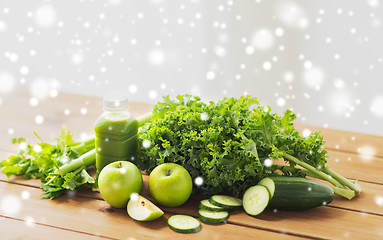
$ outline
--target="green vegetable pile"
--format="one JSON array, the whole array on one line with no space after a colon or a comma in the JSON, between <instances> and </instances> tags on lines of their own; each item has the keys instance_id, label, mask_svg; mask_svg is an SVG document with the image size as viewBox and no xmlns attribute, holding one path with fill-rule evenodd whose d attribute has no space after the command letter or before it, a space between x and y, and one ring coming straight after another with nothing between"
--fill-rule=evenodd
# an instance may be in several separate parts
<instances>
[{"instance_id":1,"label":"green vegetable pile","mask_svg":"<svg viewBox=\"0 0 383 240\"><path fill-rule=\"evenodd\" d=\"M0 161L0 170L9 177L12 175L23 175L25 179L38 178L42 183L41 187L44 191L41 197L52 199L58 197L66 190L77 190L87 186L96 187L96 182L89 174L86 169L89 166L95 164L95 147L94 138L78 142L74 142L72 136L68 130L63 129L56 145L43 142L40 137L36 135L42 142L32 147L24 138L17 138L13 139L13 144L17 144L20 149L17 155L11 156L6 160Z\"/></svg>"},{"instance_id":2,"label":"green vegetable pile","mask_svg":"<svg viewBox=\"0 0 383 240\"><path fill-rule=\"evenodd\" d=\"M327 152L322 148L325 142L319 132L315 132L306 137L300 136L293 123L296 117L289 109L281 116L271 112L270 107L260 106L255 97L225 98L221 101L205 103L198 97L184 95L172 100L167 96L154 107L153 113L145 115L138 120L141 127L139 133L140 148L138 158L132 161L141 169L149 173L157 166L165 162L173 162L181 165L191 174L192 178L202 177L203 184L194 186L194 192L206 195L225 193L239 197L249 188L265 177L279 175L310 177L318 178L331 183L334 192L349 199L362 191L356 181L346 179L326 166ZM14 139L13 143L22 146L18 154L0 162L0 170L8 176L15 175L23 175L25 179L34 178L41 179L44 198L56 198L66 190L79 190L85 187L97 188L96 182L87 171L87 167L95 165L95 142L93 138L80 142L74 142L69 131L64 129L55 144L41 143L33 147L22 138ZM283 159L286 164L277 164L278 159ZM270 160L275 162L269 165Z\"/></svg>"},{"instance_id":3,"label":"green vegetable pile","mask_svg":"<svg viewBox=\"0 0 383 240\"><path fill-rule=\"evenodd\" d=\"M282 116L270 113L270 107L260 106L255 97L226 98L221 101L205 103L198 97L183 95L174 100L166 97L154 107L152 120L141 129L139 138L141 143L140 156L135 162L139 168L145 170L150 173L156 166L165 162L171 162L179 164L186 168L193 178L202 177L204 181L202 185L194 188L197 193L209 195L224 193L239 196L247 189L265 177L276 175L301 176L309 176L319 178L330 182L333 186L334 192L350 199L362 191L356 182L348 180L330 169L326 166L326 151L322 149L325 142L319 132L312 133L307 137L302 137L294 127L293 122L296 117L289 109ZM268 159L277 160L283 158L288 166L276 164L269 166L263 162ZM297 164L304 168L296 168Z\"/></svg>"}]
</instances>

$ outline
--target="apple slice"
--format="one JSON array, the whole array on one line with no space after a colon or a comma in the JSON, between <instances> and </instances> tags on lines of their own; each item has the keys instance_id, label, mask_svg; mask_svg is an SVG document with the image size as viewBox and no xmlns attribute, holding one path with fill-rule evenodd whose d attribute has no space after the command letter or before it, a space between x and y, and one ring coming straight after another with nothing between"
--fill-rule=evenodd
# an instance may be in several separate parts
<instances>
[{"instance_id":1,"label":"apple slice","mask_svg":"<svg viewBox=\"0 0 383 240\"><path fill-rule=\"evenodd\" d=\"M127 207L127 211L129 215L129 216L138 221L151 221L157 219L162 216L164 212L150 201L142 196L141 196L137 194L132 194L128 203Z\"/></svg>"}]
</instances>

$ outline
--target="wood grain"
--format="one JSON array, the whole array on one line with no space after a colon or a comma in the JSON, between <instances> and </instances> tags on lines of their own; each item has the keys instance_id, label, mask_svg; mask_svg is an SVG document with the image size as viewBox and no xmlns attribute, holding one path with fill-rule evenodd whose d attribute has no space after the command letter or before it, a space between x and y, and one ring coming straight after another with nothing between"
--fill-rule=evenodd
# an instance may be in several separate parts
<instances>
[{"instance_id":1,"label":"wood grain","mask_svg":"<svg viewBox=\"0 0 383 240\"><path fill-rule=\"evenodd\" d=\"M46 225L33 222L31 218L24 220L8 218L9 217L0 216L0 225L1 239L6 240L22 239L37 240L52 240L53 236L59 237L61 239L91 240L96 239L112 239L107 237L96 236L91 233L80 232L76 232L70 229L66 229L54 227Z\"/></svg>"},{"instance_id":2,"label":"wood grain","mask_svg":"<svg viewBox=\"0 0 383 240\"><path fill-rule=\"evenodd\" d=\"M74 231L93 233L94 235L107 236L112 238L125 239L132 237L136 239L147 239L150 237L157 239L179 238L181 235L172 231L167 225L167 219L171 214L167 213L157 221L149 222L138 222L130 218L127 214L126 209L119 209L111 208L105 201L73 195L66 195L54 200L44 200L40 199L41 190L34 188L27 188L24 186L0 182L0 189L2 189L2 193L0 197L0 201L4 201L4 198L11 197L20 201L20 211L9 212L2 210L0 214L2 216L15 219L24 219L32 215L35 223L51 226L56 228L71 229ZM203 224L202 229L199 233L182 235L182 239L195 239L196 237L210 239L235 239L239 234L244 238L250 238L254 236L258 236L265 239L277 238L288 239L292 239L298 237L285 234L280 234L273 231L267 231L255 228L232 224L212 225ZM28 191L30 195L29 199L24 200L20 197L24 191Z\"/></svg>"}]
</instances>

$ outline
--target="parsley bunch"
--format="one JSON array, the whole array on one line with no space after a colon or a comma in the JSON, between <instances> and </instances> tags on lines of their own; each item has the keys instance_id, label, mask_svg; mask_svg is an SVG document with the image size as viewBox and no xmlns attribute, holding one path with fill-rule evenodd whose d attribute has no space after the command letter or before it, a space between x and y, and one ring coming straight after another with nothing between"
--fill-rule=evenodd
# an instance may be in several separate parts
<instances>
[{"instance_id":1,"label":"parsley bunch","mask_svg":"<svg viewBox=\"0 0 383 240\"><path fill-rule=\"evenodd\" d=\"M260 106L256 98L249 96L237 98L225 98L221 101L205 103L198 97L184 95L172 100L167 97L156 105L150 122L141 128L139 136L141 144L140 157L135 162L139 168L145 170L149 173L158 165L168 161L182 165L191 174L192 178L203 177L204 184L193 189L199 193L209 195L221 193L227 193L237 196L242 195L247 188L254 185L262 178L272 175L278 175L311 176L325 180L331 183L335 192L349 199L361 191L360 186L356 183L345 178L329 169L326 165L326 151L322 149L325 142L319 132L312 133L307 137L302 137L294 127L293 122L296 117L289 109L281 116L271 112L269 107ZM286 165L274 164L270 166L263 164L268 159L276 160L285 159ZM296 168L297 164L303 168Z\"/></svg>"}]
</instances>

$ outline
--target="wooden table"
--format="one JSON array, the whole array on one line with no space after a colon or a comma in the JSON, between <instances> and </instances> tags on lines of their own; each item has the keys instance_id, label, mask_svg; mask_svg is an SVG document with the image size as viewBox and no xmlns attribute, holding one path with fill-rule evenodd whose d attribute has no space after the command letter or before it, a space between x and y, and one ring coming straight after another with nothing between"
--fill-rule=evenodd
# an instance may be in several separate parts
<instances>
[{"instance_id":1,"label":"wooden table","mask_svg":"<svg viewBox=\"0 0 383 240\"><path fill-rule=\"evenodd\" d=\"M346 177L359 180L364 192L350 201L338 197L329 205L310 210L298 212L279 211L275 212L267 210L258 217L251 217L242 211L234 211L226 224L216 225L202 224L202 230L195 234L177 234L167 227L167 218L177 212L197 217L198 201L203 197L194 195L182 208L164 208L165 215L157 221L144 223L135 221L129 217L124 209L116 209L109 207L98 192L67 194L55 200L40 199L40 180L25 180L20 177L12 177L8 180L4 174L0 173L0 239L93 239L97 238L118 239L229 239L291 239L302 238L325 239L383 239L383 137L298 125L299 129L321 130L327 143L326 148L329 152L328 166ZM39 142L32 132L34 131L46 141L52 143L57 136L64 124L78 137L85 134L93 135L93 123L102 111L101 99L97 98L60 93L57 97L41 100L37 106L30 106L30 95L27 89L21 88L1 97L0 112L0 159L4 159L18 150L11 143L11 138L24 135L31 143ZM151 110L151 105L131 103L131 111L136 117ZM147 188L147 178L145 174L143 196L149 196ZM43 116L43 124L35 123L36 116ZM364 151L370 148L374 151Z\"/></svg>"}]
</instances>

